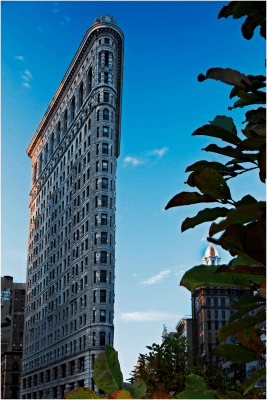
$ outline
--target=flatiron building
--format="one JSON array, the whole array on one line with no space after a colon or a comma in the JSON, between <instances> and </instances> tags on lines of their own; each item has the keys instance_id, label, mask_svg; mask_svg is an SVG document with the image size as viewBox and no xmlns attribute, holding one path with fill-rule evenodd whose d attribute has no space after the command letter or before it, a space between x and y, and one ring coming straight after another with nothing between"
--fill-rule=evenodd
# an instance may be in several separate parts
<instances>
[{"instance_id":1,"label":"flatiron building","mask_svg":"<svg viewBox=\"0 0 267 400\"><path fill-rule=\"evenodd\" d=\"M32 160L32 176L30 193L28 251L26 285L25 330L23 348L21 391L22 398L62 398L66 392L82 386L99 391L92 380L94 359L105 350L105 344L114 345L114 304L116 160L120 152L120 139L124 38L113 17L103 14L100 19L96 18L93 24L86 33L36 132L27 149L27 154Z\"/></svg>"}]
</instances>

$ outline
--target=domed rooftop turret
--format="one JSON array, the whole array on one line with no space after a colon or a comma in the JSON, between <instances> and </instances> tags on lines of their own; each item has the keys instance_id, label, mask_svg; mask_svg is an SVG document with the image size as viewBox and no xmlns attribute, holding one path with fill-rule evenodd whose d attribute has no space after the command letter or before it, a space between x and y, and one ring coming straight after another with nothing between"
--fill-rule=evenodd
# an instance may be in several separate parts
<instances>
[{"instance_id":1,"label":"domed rooftop turret","mask_svg":"<svg viewBox=\"0 0 267 400\"><path fill-rule=\"evenodd\" d=\"M219 257L217 249L211 244L206 248L205 254L202 260L204 265L219 265L220 258Z\"/></svg>"}]
</instances>

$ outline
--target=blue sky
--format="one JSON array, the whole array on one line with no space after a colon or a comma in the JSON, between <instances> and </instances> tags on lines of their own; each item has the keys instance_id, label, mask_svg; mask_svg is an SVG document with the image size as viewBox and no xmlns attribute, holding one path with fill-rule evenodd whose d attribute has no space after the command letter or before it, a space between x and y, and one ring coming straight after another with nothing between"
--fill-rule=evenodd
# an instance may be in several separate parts
<instances>
[{"instance_id":1,"label":"blue sky","mask_svg":"<svg viewBox=\"0 0 267 400\"><path fill-rule=\"evenodd\" d=\"M26 154L26 149L87 30L102 13L113 15L125 36L122 112L121 150L117 171L115 299L115 342L125 382L136 363L139 353L146 353L146 346L160 342L164 323L171 331L181 316L191 314L190 292L179 285L183 272L201 263L206 248L209 244L206 240L210 223L206 223L181 234L181 224L185 218L194 216L204 206L198 205L164 211L164 207L175 194L193 189L183 183L187 180L186 167L202 159L224 162L228 159L200 151L210 143L226 146L220 140L191 136L192 132L218 115L232 116L240 133L245 112L250 108L227 111L235 99L229 100L230 86L211 80L199 83L196 76L212 67L232 68L246 74L265 74L265 41L256 30L252 39L248 42L241 34L242 19L217 19L218 11L229 2L198 1L128 2L121 1L73 2L13 2L3 1L1 5L2 43L2 264L1 275L13 275L16 282L26 282L26 268L29 192L31 179L31 161ZM257 172L252 171L228 182L234 199L238 200L249 193L262 201L265 197L265 186L259 181ZM231 258L226 251L218 248L222 263L228 263Z\"/></svg>"}]
</instances>

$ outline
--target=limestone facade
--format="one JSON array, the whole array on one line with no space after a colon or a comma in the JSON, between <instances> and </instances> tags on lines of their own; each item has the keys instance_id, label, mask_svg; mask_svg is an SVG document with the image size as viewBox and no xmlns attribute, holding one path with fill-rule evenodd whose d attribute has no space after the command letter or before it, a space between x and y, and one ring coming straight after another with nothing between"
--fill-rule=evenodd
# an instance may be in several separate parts
<instances>
[{"instance_id":1,"label":"limestone facade","mask_svg":"<svg viewBox=\"0 0 267 400\"><path fill-rule=\"evenodd\" d=\"M103 14L87 31L27 150L27 154L32 160L32 173L30 201L26 294L25 331L23 349L23 372L21 388L22 398L60 398L68 391L81 386L96 390L92 379L94 359L105 349L105 343L113 345L114 334L115 227L116 181L116 162L120 149L120 133L124 37L113 18Z\"/></svg>"}]
</instances>

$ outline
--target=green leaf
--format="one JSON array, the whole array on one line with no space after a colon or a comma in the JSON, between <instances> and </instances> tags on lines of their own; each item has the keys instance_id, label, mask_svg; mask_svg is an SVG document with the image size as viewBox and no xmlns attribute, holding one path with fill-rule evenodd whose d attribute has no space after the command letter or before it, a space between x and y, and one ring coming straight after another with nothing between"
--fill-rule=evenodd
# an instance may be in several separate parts
<instances>
[{"instance_id":1,"label":"green leaf","mask_svg":"<svg viewBox=\"0 0 267 400\"><path fill-rule=\"evenodd\" d=\"M237 130L232 118L231 117L221 116L219 115L215 117L213 121L209 121L211 125L212 125L223 128L224 129L232 133L236 136L237 136ZM241 139L237 138L239 142L239 140Z\"/></svg>"},{"instance_id":2,"label":"green leaf","mask_svg":"<svg viewBox=\"0 0 267 400\"><path fill-rule=\"evenodd\" d=\"M211 168L206 167L201 171L193 176L193 182L198 189L205 195L208 195L218 199L231 199L230 190L221 174Z\"/></svg>"},{"instance_id":3,"label":"green leaf","mask_svg":"<svg viewBox=\"0 0 267 400\"><path fill-rule=\"evenodd\" d=\"M233 363L238 363L236 364L245 363L249 363L253 361L256 361L262 358L260 355L256 355L254 351L248 349L240 345L224 343L222 343L216 347L212 350L212 355L217 355L223 358L225 358Z\"/></svg>"},{"instance_id":4,"label":"green leaf","mask_svg":"<svg viewBox=\"0 0 267 400\"><path fill-rule=\"evenodd\" d=\"M244 150L247 151L249 150L254 151L260 150L266 145L266 141L265 139L253 138L248 138L250 139L246 139L240 143L237 147L237 149L244 151Z\"/></svg>"},{"instance_id":5,"label":"green leaf","mask_svg":"<svg viewBox=\"0 0 267 400\"><path fill-rule=\"evenodd\" d=\"M228 391L226 392L227 398L232 399L243 399L243 397L239 392L235 391Z\"/></svg>"},{"instance_id":6,"label":"green leaf","mask_svg":"<svg viewBox=\"0 0 267 400\"><path fill-rule=\"evenodd\" d=\"M130 386L129 386L127 390L136 398L138 399L145 395L147 388L147 387L144 381L138 378L137 378L135 382Z\"/></svg>"},{"instance_id":7,"label":"green leaf","mask_svg":"<svg viewBox=\"0 0 267 400\"><path fill-rule=\"evenodd\" d=\"M236 208L242 205L250 205L258 202L257 201L254 197L251 196L251 195L247 195L243 197L240 201L236 202L235 208L236 206Z\"/></svg>"},{"instance_id":8,"label":"green leaf","mask_svg":"<svg viewBox=\"0 0 267 400\"><path fill-rule=\"evenodd\" d=\"M248 393L248 391L254 387L258 381L265 378L266 376L266 368L264 367L254 372L246 379L244 389L244 395Z\"/></svg>"},{"instance_id":9,"label":"green leaf","mask_svg":"<svg viewBox=\"0 0 267 400\"><path fill-rule=\"evenodd\" d=\"M172 207L188 205L206 202L216 202L217 200L211 196L207 195L202 195L196 192L181 192L172 198L169 202L165 208L165 210L166 210Z\"/></svg>"},{"instance_id":10,"label":"green leaf","mask_svg":"<svg viewBox=\"0 0 267 400\"><path fill-rule=\"evenodd\" d=\"M226 172L230 171L230 168L226 167L224 164L217 162L211 162L203 160L200 161L195 163L188 167L187 168L185 172L188 172L193 171L197 173L199 172L206 167L212 168L213 169L219 172L226 171Z\"/></svg>"},{"instance_id":11,"label":"green leaf","mask_svg":"<svg viewBox=\"0 0 267 400\"><path fill-rule=\"evenodd\" d=\"M238 96L239 92L244 89L240 88L242 87L234 86L231 91L230 93L230 97L229 95L230 99L231 99L236 96Z\"/></svg>"},{"instance_id":12,"label":"green leaf","mask_svg":"<svg viewBox=\"0 0 267 400\"><path fill-rule=\"evenodd\" d=\"M234 70L230 68L225 68L225 69L218 67L214 67L216 68L210 68L207 72L205 77L203 74L198 75L198 81L202 82L203 81L207 79L211 79L218 80L224 83L235 86L240 86L241 88L245 88L251 84L250 81L247 76L243 74L236 70ZM245 81L247 85L245 85L240 81Z\"/></svg>"},{"instance_id":13,"label":"green leaf","mask_svg":"<svg viewBox=\"0 0 267 400\"><path fill-rule=\"evenodd\" d=\"M238 223L245 224L254 221L258 220L263 210L261 209L266 207L266 202L258 202L250 205L242 205L234 209L230 209L228 213L226 218L218 223L214 223L210 226L209 235L211 237L217 233L224 230L229 226L233 224L240 224Z\"/></svg>"},{"instance_id":14,"label":"green leaf","mask_svg":"<svg viewBox=\"0 0 267 400\"><path fill-rule=\"evenodd\" d=\"M120 365L118 359L118 354L113 347L106 344L105 348L106 351L98 355L95 361L94 366L93 378L98 388L110 394L113 392L121 389L123 384L123 376L120 369Z\"/></svg>"},{"instance_id":15,"label":"green leaf","mask_svg":"<svg viewBox=\"0 0 267 400\"><path fill-rule=\"evenodd\" d=\"M183 232L188 229L190 228L194 228L195 226L208 221L213 221L218 218L220 217L224 217L228 214L229 209L221 207L216 207L218 208L209 209L205 209L199 212L198 213L195 217L191 218L187 218L183 221L181 231Z\"/></svg>"},{"instance_id":16,"label":"green leaf","mask_svg":"<svg viewBox=\"0 0 267 400\"><path fill-rule=\"evenodd\" d=\"M266 19L265 15L260 15L257 13L253 14L255 15L251 15L247 17L241 28L241 31L245 39L250 40L253 36L254 31L256 28L256 27L260 25L261 26L266 20ZM261 30L260 33L262 32Z\"/></svg>"},{"instance_id":17,"label":"green leaf","mask_svg":"<svg viewBox=\"0 0 267 400\"><path fill-rule=\"evenodd\" d=\"M258 124L266 122L266 109L262 107L260 107L256 110L251 110L246 112L245 114L246 118L245 122L249 122L253 123Z\"/></svg>"},{"instance_id":18,"label":"green leaf","mask_svg":"<svg viewBox=\"0 0 267 400\"><path fill-rule=\"evenodd\" d=\"M264 321L266 319L266 315L265 312L260 313L254 317L250 316L245 317L237 321L229 323L228 324L223 326L219 329L218 334L216 338L217 341L220 342L224 341L226 338L241 330L255 325L260 322Z\"/></svg>"},{"instance_id":19,"label":"green leaf","mask_svg":"<svg viewBox=\"0 0 267 400\"><path fill-rule=\"evenodd\" d=\"M264 299L260 296L256 296L252 297L242 296L239 301L234 300L231 302L230 309L234 309L243 307L251 304L260 303L265 303L265 299Z\"/></svg>"},{"instance_id":20,"label":"green leaf","mask_svg":"<svg viewBox=\"0 0 267 400\"><path fill-rule=\"evenodd\" d=\"M241 139L235 134L228 130L214 124L213 125L211 120L211 125L205 125L199 128L195 131L192 134L192 136L198 135L209 136L218 138L222 139L222 140L233 144L237 144L241 143ZM230 118L224 117L231 120L233 119L229 117ZM230 125L229 121L225 121L229 124ZM215 117L218 118L219 116ZM235 126L234 127L236 130Z\"/></svg>"},{"instance_id":21,"label":"green leaf","mask_svg":"<svg viewBox=\"0 0 267 400\"><path fill-rule=\"evenodd\" d=\"M185 384L187 388L192 387L199 389L206 389L207 387L207 386L203 378L202 377L192 373L186 377L186 379Z\"/></svg>"},{"instance_id":22,"label":"green leaf","mask_svg":"<svg viewBox=\"0 0 267 400\"><path fill-rule=\"evenodd\" d=\"M255 6L253 1L248 1L244 2L239 2L233 10L233 18L236 19L240 18L246 15L250 15L256 12L255 7Z\"/></svg>"},{"instance_id":23,"label":"green leaf","mask_svg":"<svg viewBox=\"0 0 267 400\"><path fill-rule=\"evenodd\" d=\"M232 107L228 107L228 110L231 110L237 108L242 108L248 105L255 104L243 99L240 99L236 101Z\"/></svg>"},{"instance_id":24,"label":"green leaf","mask_svg":"<svg viewBox=\"0 0 267 400\"><path fill-rule=\"evenodd\" d=\"M191 269L184 274L181 280L180 285L185 287L191 292L195 289L200 286L206 286L229 287L240 286L244 288L250 288L250 284L249 280L251 276L247 274L233 273L220 273L216 274L212 273L219 267L212 265L199 265L201 266L196 266Z\"/></svg>"},{"instance_id":25,"label":"green leaf","mask_svg":"<svg viewBox=\"0 0 267 400\"><path fill-rule=\"evenodd\" d=\"M242 307L242 309L231 315L230 316L228 322L229 323L230 323L236 320L241 318L244 314L246 314L252 310L259 307L261 305L259 304L252 304L245 307Z\"/></svg>"},{"instance_id":26,"label":"green leaf","mask_svg":"<svg viewBox=\"0 0 267 400\"><path fill-rule=\"evenodd\" d=\"M211 144L205 148L201 149L208 152L212 152L230 157L233 157L239 159L247 159L250 157L245 157L248 155L244 155L241 151L234 148L230 146L227 146L223 148L218 146L214 144Z\"/></svg>"},{"instance_id":27,"label":"green leaf","mask_svg":"<svg viewBox=\"0 0 267 400\"><path fill-rule=\"evenodd\" d=\"M223 17L228 18L228 16L234 15L233 14L234 10L237 5L238 5L239 1L231 1L230 3L222 8L219 13L218 18L219 19Z\"/></svg>"},{"instance_id":28,"label":"green leaf","mask_svg":"<svg viewBox=\"0 0 267 400\"><path fill-rule=\"evenodd\" d=\"M186 390L177 394L176 397L178 399L216 399L217 397L214 393L210 391L202 392L198 389L194 389L196 390ZM210 397L213 396L215 397Z\"/></svg>"}]
</instances>

